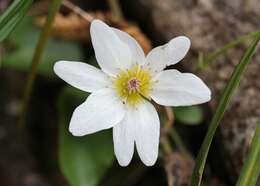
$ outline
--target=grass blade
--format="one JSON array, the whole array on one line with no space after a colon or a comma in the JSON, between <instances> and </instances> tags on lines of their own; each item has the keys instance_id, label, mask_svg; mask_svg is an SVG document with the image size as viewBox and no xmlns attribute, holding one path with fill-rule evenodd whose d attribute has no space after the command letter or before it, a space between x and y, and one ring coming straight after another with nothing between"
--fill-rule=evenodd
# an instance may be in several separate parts
<instances>
[{"instance_id":1,"label":"grass blade","mask_svg":"<svg viewBox=\"0 0 260 186\"><path fill-rule=\"evenodd\" d=\"M256 30L258 31L251 32L245 35L238 37L212 53L208 55L204 56L203 53L199 53L197 69L195 69L199 72L206 68L211 62L215 60L220 56L227 52L228 50L237 46L243 43L247 40L251 38L255 38L260 32L260 30Z\"/></svg>"},{"instance_id":2,"label":"grass blade","mask_svg":"<svg viewBox=\"0 0 260 186\"><path fill-rule=\"evenodd\" d=\"M202 175L204 170L205 165L209 149L214 135L221 119L229 103L231 98L239 83L243 73L248 63L250 62L254 52L260 39L260 32L256 37L256 38L250 46L246 51L242 57L239 63L236 67L231 76L227 85L224 90L217 108L212 120L210 124L205 138L198 154L195 167L193 171L191 182L190 186L197 186L201 184Z\"/></svg>"},{"instance_id":3,"label":"grass blade","mask_svg":"<svg viewBox=\"0 0 260 186\"><path fill-rule=\"evenodd\" d=\"M22 101L22 105L18 125L19 130L21 131L24 129L25 123L25 118L28 106L32 92L37 71L44 50L48 40L52 25L56 14L59 10L62 0L53 0L50 6L46 22L40 35L35 48L32 60L31 67L30 71L27 77L27 80L24 91L24 96Z\"/></svg>"},{"instance_id":4,"label":"grass blade","mask_svg":"<svg viewBox=\"0 0 260 186\"><path fill-rule=\"evenodd\" d=\"M259 121L253 138L251 143L249 151L244 164L241 171L240 176L236 185L237 186L252 186L256 185L257 179L260 173L260 121Z\"/></svg>"},{"instance_id":5,"label":"grass blade","mask_svg":"<svg viewBox=\"0 0 260 186\"><path fill-rule=\"evenodd\" d=\"M0 17L0 42L4 40L11 32L15 27L23 18L26 14L29 8L33 1L34 0L15 0L10 6Z\"/></svg>"}]
</instances>

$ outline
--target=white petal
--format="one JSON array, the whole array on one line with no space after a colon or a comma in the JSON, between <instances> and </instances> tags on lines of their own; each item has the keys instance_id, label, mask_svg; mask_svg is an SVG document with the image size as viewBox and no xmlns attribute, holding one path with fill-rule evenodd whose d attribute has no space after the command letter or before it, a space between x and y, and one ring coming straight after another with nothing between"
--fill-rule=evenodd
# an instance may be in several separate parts
<instances>
[{"instance_id":1,"label":"white petal","mask_svg":"<svg viewBox=\"0 0 260 186\"><path fill-rule=\"evenodd\" d=\"M143 50L136 40L131 36L127 33L115 28L113 28L114 32L117 34L121 41L122 41L126 44L127 44L131 51L132 55L132 61L134 64L138 64L143 65L145 61L145 55Z\"/></svg>"},{"instance_id":2,"label":"white petal","mask_svg":"<svg viewBox=\"0 0 260 186\"><path fill-rule=\"evenodd\" d=\"M154 84L153 90L151 94L152 99L159 104L167 106L186 106L203 103L209 101L211 98L211 92L201 79L193 74L189 73L182 73L176 70L167 70L162 72L157 75L155 86Z\"/></svg>"},{"instance_id":3,"label":"white petal","mask_svg":"<svg viewBox=\"0 0 260 186\"><path fill-rule=\"evenodd\" d=\"M136 145L138 153L141 159L145 165L150 166L154 165L157 159L158 155L159 141L160 127L160 123L158 115L153 105L147 101L145 101L139 105L138 104L137 112L133 116L136 120Z\"/></svg>"},{"instance_id":4,"label":"white petal","mask_svg":"<svg viewBox=\"0 0 260 186\"><path fill-rule=\"evenodd\" d=\"M93 93L88 97L86 101L76 108L74 112L70 123L69 130L74 136L81 136L93 133L101 130L110 128L114 126L120 122L123 118L125 114L125 108L122 102L116 97L114 92L110 89L102 89L98 91Z\"/></svg>"},{"instance_id":5,"label":"white petal","mask_svg":"<svg viewBox=\"0 0 260 186\"><path fill-rule=\"evenodd\" d=\"M115 76L119 71L121 69L126 69L130 67L131 65L131 53L129 47L123 42L119 39L119 38L110 27L101 21L99 20L94 20L91 24L90 31L92 43L95 51L95 55L98 63L104 72L108 73L107 74Z\"/></svg>"},{"instance_id":6,"label":"white petal","mask_svg":"<svg viewBox=\"0 0 260 186\"><path fill-rule=\"evenodd\" d=\"M114 148L115 154L120 165L123 166L127 166L130 162L134 153L134 149L135 131L135 121L132 117L130 109L129 111L128 110L125 117L120 123L113 127L113 134Z\"/></svg>"},{"instance_id":7,"label":"white petal","mask_svg":"<svg viewBox=\"0 0 260 186\"><path fill-rule=\"evenodd\" d=\"M92 66L85 63L80 62L64 61L59 61L55 63L54 68L55 73L62 79L71 85L75 87L84 91L89 92L95 91L106 87L110 85L111 83L108 76L105 73L98 69Z\"/></svg>"},{"instance_id":8,"label":"white petal","mask_svg":"<svg viewBox=\"0 0 260 186\"><path fill-rule=\"evenodd\" d=\"M175 38L174 38L166 44L162 46L157 47L148 53L146 60L147 61L145 65L148 68L155 74L162 71L166 66L173 65L177 63L184 58L184 57L187 53L190 47L190 39L184 36L180 36Z\"/></svg>"}]
</instances>

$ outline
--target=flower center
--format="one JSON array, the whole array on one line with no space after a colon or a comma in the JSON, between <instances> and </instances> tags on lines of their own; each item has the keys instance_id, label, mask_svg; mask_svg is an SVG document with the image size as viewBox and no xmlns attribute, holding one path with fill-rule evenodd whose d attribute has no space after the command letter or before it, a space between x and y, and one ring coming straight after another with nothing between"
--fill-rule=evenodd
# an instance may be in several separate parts
<instances>
[{"instance_id":1,"label":"flower center","mask_svg":"<svg viewBox=\"0 0 260 186\"><path fill-rule=\"evenodd\" d=\"M128 80L127 84L128 88L127 86L129 92L131 93L138 92L140 90L140 86L141 84L140 80L139 80L135 77L133 78L129 80Z\"/></svg>"},{"instance_id":2,"label":"flower center","mask_svg":"<svg viewBox=\"0 0 260 186\"><path fill-rule=\"evenodd\" d=\"M126 71L121 71L119 74L113 81L114 86L120 98L129 105L135 106L144 98L150 99L149 94L151 90L152 87L151 78L150 72L148 70L144 69L138 65L137 65Z\"/></svg>"}]
</instances>

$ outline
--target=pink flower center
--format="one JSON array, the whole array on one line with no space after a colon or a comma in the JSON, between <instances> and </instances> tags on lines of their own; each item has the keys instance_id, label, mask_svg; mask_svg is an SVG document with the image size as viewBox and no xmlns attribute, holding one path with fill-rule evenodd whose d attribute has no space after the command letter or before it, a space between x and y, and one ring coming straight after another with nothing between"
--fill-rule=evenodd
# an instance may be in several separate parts
<instances>
[{"instance_id":1,"label":"pink flower center","mask_svg":"<svg viewBox=\"0 0 260 186\"><path fill-rule=\"evenodd\" d=\"M138 92L140 88L141 83L139 79L138 81L138 79L134 77L135 78L130 79L127 83L127 87L129 91L130 95L132 93Z\"/></svg>"}]
</instances>

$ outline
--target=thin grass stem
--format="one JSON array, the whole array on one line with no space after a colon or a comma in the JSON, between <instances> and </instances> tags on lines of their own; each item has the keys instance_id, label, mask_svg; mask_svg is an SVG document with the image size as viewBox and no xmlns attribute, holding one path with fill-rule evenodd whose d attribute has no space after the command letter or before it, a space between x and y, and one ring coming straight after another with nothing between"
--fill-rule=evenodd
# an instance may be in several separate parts
<instances>
[{"instance_id":1,"label":"thin grass stem","mask_svg":"<svg viewBox=\"0 0 260 186\"><path fill-rule=\"evenodd\" d=\"M32 92L34 84L38 66L49 36L54 18L59 9L62 0L53 0L50 6L50 7L46 22L40 35L35 49L34 54L32 59L31 68L27 77L27 81L25 86L23 99L22 101L20 117L18 123L18 131L20 131L24 129L25 125L25 120L28 108L28 106Z\"/></svg>"},{"instance_id":2,"label":"thin grass stem","mask_svg":"<svg viewBox=\"0 0 260 186\"><path fill-rule=\"evenodd\" d=\"M220 56L225 53L230 49L235 47L243 43L250 38L255 38L260 32L260 30L258 30L247 34L243 36L241 36L235 39L222 47L218 49L212 53L204 57L202 53L199 53L198 66L197 64L196 71L199 72L206 68L211 62L215 60Z\"/></svg>"}]
</instances>

